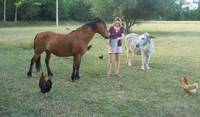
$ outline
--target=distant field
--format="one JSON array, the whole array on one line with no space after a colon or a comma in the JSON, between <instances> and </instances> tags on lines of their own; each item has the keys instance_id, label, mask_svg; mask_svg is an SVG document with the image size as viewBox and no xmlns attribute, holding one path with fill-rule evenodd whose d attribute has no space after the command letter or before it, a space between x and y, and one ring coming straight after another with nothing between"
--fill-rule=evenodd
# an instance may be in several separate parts
<instances>
[{"instance_id":1,"label":"distant field","mask_svg":"<svg viewBox=\"0 0 200 117\"><path fill-rule=\"evenodd\" d=\"M150 65L152 69L147 72L140 70L140 57L136 56L132 67L127 67L126 62L126 58L125 51L121 56L121 79L117 80L113 76L110 80L106 78L107 51L106 41L99 34L90 42L93 46L89 52L87 52L82 61L81 70L81 80L76 82L71 82L70 77L72 70L72 61L71 57L64 59L53 56L51 60L51 67L54 74L53 81L53 87L47 98L39 92L38 81L40 74L33 71L33 79L27 79L26 74L33 52L33 39L38 31L54 31L62 33L66 33L83 24L76 22L71 22L62 22L61 26L57 28L51 23L39 23L28 25L28 22L24 28L22 25L12 26L11 24L3 25L1 22L0 35L0 117L26 117L39 116L56 117L60 116L73 117L145 117L200 117L200 89L196 95L190 96L184 93L180 79L181 75L188 75L191 82L196 82L200 84L200 22L173 22L165 21L159 22L151 21L136 25L132 29L133 32L139 33L148 32L156 37L154 40L156 45L155 52L152 57ZM101 53L106 57L101 62L98 58ZM44 56L42 56L42 67L46 74L44 60Z\"/></svg>"}]
</instances>

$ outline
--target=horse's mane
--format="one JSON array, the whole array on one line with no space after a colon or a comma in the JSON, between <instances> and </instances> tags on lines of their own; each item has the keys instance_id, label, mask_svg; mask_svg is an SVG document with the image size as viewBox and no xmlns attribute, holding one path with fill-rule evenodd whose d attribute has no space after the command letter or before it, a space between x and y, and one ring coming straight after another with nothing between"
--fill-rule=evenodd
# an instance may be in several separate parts
<instances>
[{"instance_id":1,"label":"horse's mane","mask_svg":"<svg viewBox=\"0 0 200 117\"><path fill-rule=\"evenodd\" d=\"M96 20L89 22L82 26L83 27L87 26L91 27L93 31L96 31L97 29L97 23L104 23L105 25L104 21L98 18Z\"/></svg>"},{"instance_id":2,"label":"horse's mane","mask_svg":"<svg viewBox=\"0 0 200 117\"><path fill-rule=\"evenodd\" d=\"M94 32L97 28L97 25L95 25L99 22L97 21L92 21L88 23L83 26L90 26Z\"/></svg>"}]
</instances>

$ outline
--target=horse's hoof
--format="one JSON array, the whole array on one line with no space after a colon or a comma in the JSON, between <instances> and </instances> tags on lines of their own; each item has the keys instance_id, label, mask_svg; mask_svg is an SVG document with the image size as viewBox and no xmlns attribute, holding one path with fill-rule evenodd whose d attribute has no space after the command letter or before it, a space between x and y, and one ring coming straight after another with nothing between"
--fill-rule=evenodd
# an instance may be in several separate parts
<instances>
[{"instance_id":1,"label":"horse's hoof","mask_svg":"<svg viewBox=\"0 0 200 117\"><path fill-rule=\"evenodd\" d=\"M73 83L74 81L75 83L75 79L71 79Z\"/></svg>"},{"instance_id":2,"label":"horse's hoof","mask_svg":"<svg viewBox=\"0 0 200 117\"><path fill-rule=\"evenodd\" d=\"M77 79L75 77L71 77L72 82L73 82Z\"/></svg>"},{"instance_id":3,"label":"horse's hoof","mask_svg":"<svg viewBox=\"0 0 200 117\"><path fill-rule=\"evenodd\" d=\"M131 62L127 62L127 64L130 68L132 64L131 63Z\"/></svg>"},{"instance_id":4,"label":"horse's hoof","mask_svg":"<svg viewBox=\"0 0 200 117\"><path fill-rule=\"evenodd\" d=\"M53 77L53 73L48 73L48 77Z\"/></svg>"},{"instance_id":5,"label":"horse's hoof","mask_svg":"<svg viewBox=\"0 0 200 117\"><path fill-rule=\"evenodd\" d=\"M150 70L150 67L147 67L147 70Z\"/></svg>"},{"instance_id":6,"label":"horse's hoof","mask_svg":"<svg viewBox=\"0 0 200 117\"><path fill-rule=\"evenodd\" d=\"M144 66L141 66L141 69L144 70L145 70Z\"/></svg>"},{"instance_id":7,"label":"horse's hoof","mask_svg":"<svg viewBox=\"0 0 200 117\"><path fill-rule=\"evenodd\" d=\"M27 75L28 78L31 78L32 77L32 73L28 72Z\"/></svg>"},{"instance_id":8,"label":"horse's hoof","mask_svg":"<svg viewBox=\"0 0 200 117\"><path fill-rule=\"evenodd\" d=\"M76 76L76 80L79 80L80 78L80 76Z\"/></svg>"}]
</instances>

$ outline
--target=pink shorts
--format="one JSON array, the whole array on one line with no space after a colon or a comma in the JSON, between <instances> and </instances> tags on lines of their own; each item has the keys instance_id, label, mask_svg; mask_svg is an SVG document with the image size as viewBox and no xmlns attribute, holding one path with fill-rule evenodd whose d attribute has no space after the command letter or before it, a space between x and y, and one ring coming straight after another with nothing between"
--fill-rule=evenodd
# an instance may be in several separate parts
<instances>
[{"instance_id":1,"label":"pink shorts","mask_svg":"<svg viewBox=\"0 0 200 117\"><path fill-rule=\"evenodd\" d=\"M108 42L108 53L110 54L114 53L112 54L116 53L118 54L122 53L122 46L118 46L118 40L116 39L109 39Z\"/></svg>"}]
</instances>

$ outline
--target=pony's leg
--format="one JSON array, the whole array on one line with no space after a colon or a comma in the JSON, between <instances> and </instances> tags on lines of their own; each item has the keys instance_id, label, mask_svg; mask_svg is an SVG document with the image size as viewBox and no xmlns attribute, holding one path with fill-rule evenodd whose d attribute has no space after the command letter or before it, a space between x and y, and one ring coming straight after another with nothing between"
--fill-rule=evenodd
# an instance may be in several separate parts
<instances>
[{"instance_id":1,"label":"pony's leg","mask_svg":"<svg viewBox=\"0 0 200 117\"><path fill-rule=\"evenodd\" d=\"M151 56L149 54L146 58L146 68L149 69L150 69L149 65L150 59Z\"/></svg>"},{"instance_id":2,"label":"pony's leg","mask_svg":"<svg viewBox=\"0 0 200 117\"><path fill-rule=\"evenodd\" d=\"M127 47L127 63L130 68L131 65L131 53L129 49Z\"/></svg>"},{"instance_id":3,"label":"pony's leg","mask_svg":"<svg viewBox=\"0 0 200 117\"><path fill-rule=\"evenodd\" d=\"M30 65L29 70L27 73L28 78L29 77L32 77L32 68L37 59L41 56L37 54L33 54L35 55L32 57Z\"/></svg>"},{"instance_id":4,"label":"pony's leg","mask_svg":"<svg viewBox=\"0 0 200 117\"><path fill-rule=\"evenodd\" d=\"M141 50L141 61L142 65L141 63L141 69L144 70L145 69L144 64L145 66L145 56L143 50Z\"/></svg>"},{"instance_id":5,"label":"pony's leg","mask_svg":"<svg viewBox=\"0 0 200 117\"><path fill-rule=\"evenodd\" d=\"M53 73L52 73L50 68L49 63L51 57L51 53L47 51L46 52L46 56L45 61L47 69L48 75L50 77L54 76L53 75Z\"/></svg>"}]
</instances>

